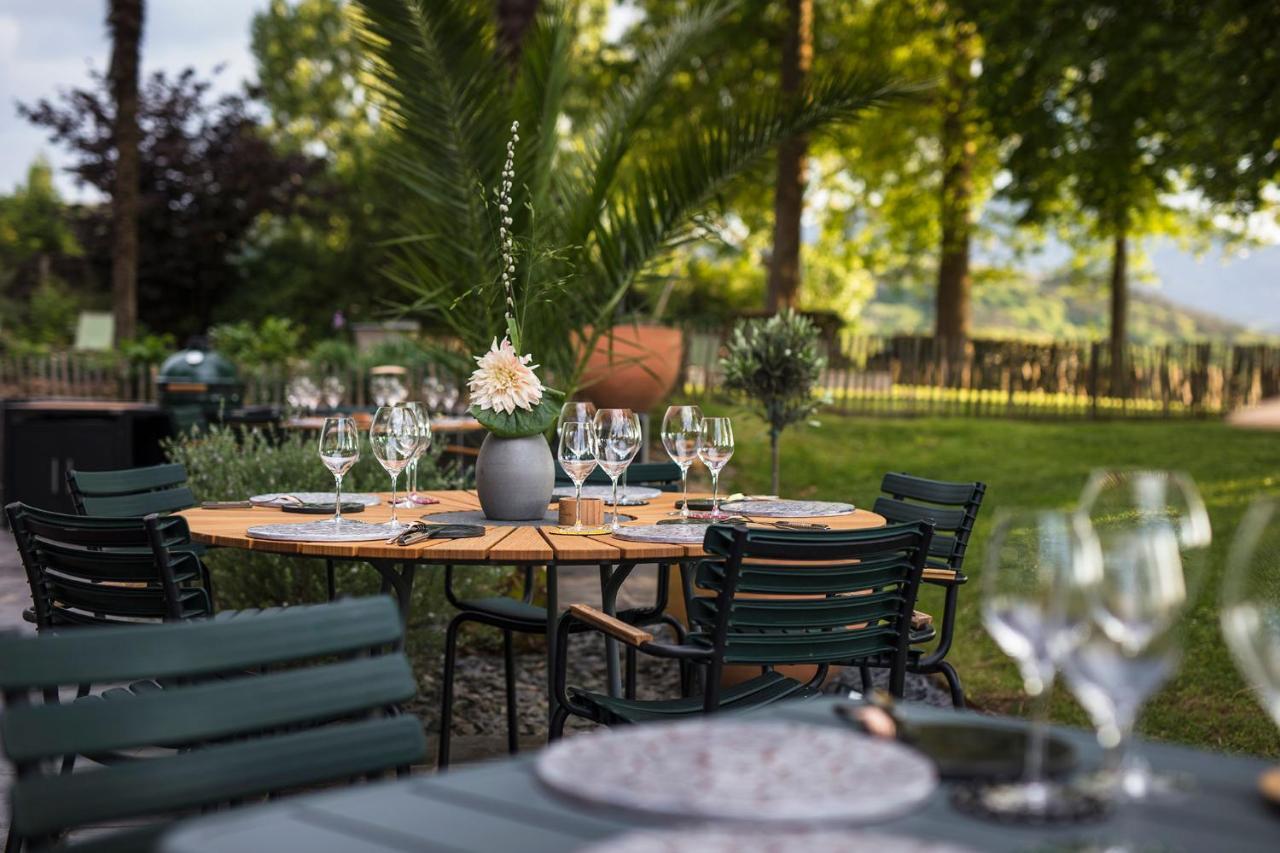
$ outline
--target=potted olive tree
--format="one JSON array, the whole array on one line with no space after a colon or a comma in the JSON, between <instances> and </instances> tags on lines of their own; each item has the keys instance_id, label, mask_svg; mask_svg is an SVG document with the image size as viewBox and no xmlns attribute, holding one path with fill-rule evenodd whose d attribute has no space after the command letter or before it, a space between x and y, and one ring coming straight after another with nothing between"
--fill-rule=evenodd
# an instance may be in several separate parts
<instances>
[{"instance_id":1,"label":"potted olive tree","mask_svg":"<svg viewBox=\"0 0 1280 853\"><path fill-rule=\"evenodd\" d=\"M787 427L805 419L815 411L822 401L814 393L826 361L819 352L819 331L808 319L789 309L766 319L743 321L736 326L721 363L724 389L744 394L769 426L771 453L771 491L778 495L780 486L780 436Z\"/></svg>"}]
</instances>

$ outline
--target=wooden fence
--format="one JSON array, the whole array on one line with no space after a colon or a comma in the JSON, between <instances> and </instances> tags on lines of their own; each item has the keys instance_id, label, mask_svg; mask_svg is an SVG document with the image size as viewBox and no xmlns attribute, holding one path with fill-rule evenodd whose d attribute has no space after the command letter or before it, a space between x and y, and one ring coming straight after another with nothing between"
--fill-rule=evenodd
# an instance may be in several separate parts
<instances>
[{"instance_id":1,"label":"wooden fence","mask_svg":"<svg viewBox=\"0 0 1280 853\"><path fill-rule=\"evenodd\" d=\"M845 335L825 344L827 359L820 390L833 410L841 413L1065 418L1132 417L1212 417L1280 393L1280 347L1194 343L1130 348L1126 366L1114 388L1108 348L1100 342L1037 342L974 340L958 351L946 351L927 336L882 337ZM0 357L0 398L56 396L148 401L156 399L154 367L128 365L99 355L63 353L43 356ZM715 393L722 383L718 364L726 334L691 332L686 338L682 394L696 398ZM280 368L243 372L245 405L288 404L290 374ZM364 405L370 402L370 379L354 368L316 371L316 380L335 378L345 404ZM409 389L421 389L433 370L410 370L402 380Z\"/></svg>"}]
</instances>

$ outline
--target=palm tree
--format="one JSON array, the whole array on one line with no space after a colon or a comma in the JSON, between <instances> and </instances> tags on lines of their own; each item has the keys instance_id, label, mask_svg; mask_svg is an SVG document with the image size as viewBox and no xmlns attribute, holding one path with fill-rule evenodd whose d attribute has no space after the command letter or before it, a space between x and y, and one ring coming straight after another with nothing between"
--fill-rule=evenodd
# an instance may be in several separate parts
<instances>
[{"instance_id":1,"label":"palm tree","mask_svg":"<svg viewBox=\"0 0 1280 853\"><path fill-rule=\"evenodd\" d=\"M561 3L545 2L524 38L514 77L498 49L490 7L465 0L358 0L362 34L371 59L375 87L397 137L387 161L400 190L403 232L397 239L389 273L408 295L402 310L450 329L472 353L504 334L503 292L498 280L497 217L492 191L499 182L512 120L520 125L511 219L518 238L518 313L527 351L534 352L549 376L570 392L578 385L588 355L613 325L616 311L639 276L674 246L699 235L697 223L731 182L762 163L781 141L851 120L903 91L878 71L816 74L794 98L753 92L696 124L655 127L650 119L673 74L688 66L735 3L711 1L682 17L639 63L631 82L611 90L589 126L566 131L563 110L575 48L574 18Z\"/></svg>"},{"instance_id":2,"label":"palm tree","mask_svg":"<svg viewBox=\"0 0 1280 853\"><path fill-rule=\"evenodd\" d=\"M804 190L807 180L806 158L808 141L801 135L784 140L779 147L774 208L774 240L769 264L766 300L766 311L773 312L796 305L801 277L800 253ZM781 88L784 97L797 98L804 96L805 83L812 66L813 44L813 0L788 0L788 21L782 47Z\"/></svg>"},{"instance_id":3,"label":"palm tree","mask_svg":"<svg viewBox=\"0 0 1280 853\"><path fill-rule=\"evenodd\" d=\"M109 0L107 23L112 39L112 53L107 76L115 108L113 131L116 153L116 164L112 197L112 274L116 336L118 340L135 337L137 329L138 214L140 197L139 148L140 131L137 120L139 55L144 15L144 0Z\"/></svg>"}]
</instances>

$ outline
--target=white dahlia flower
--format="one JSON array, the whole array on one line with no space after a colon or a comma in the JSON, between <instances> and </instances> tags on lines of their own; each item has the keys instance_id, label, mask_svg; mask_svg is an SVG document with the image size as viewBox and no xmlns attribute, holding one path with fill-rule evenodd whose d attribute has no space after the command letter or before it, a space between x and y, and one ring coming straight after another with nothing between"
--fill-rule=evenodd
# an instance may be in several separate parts
<instances>
[{"instance_id":1,"label":"white dahlia flower","mask_svg":"<svg viewBox=\"0 0 1280 853\"><path fill-rule=\"evenodd\" d=\"M471 376L468 384L473 404L481 408L512 414L517 407L530 412L542 399L543 387L534 372L537 365L531 365L532 355L518 356L508 339L504 338L500 345L495 338L490 351L475 359L479 367Z\"/></svg>"}]
</instances>

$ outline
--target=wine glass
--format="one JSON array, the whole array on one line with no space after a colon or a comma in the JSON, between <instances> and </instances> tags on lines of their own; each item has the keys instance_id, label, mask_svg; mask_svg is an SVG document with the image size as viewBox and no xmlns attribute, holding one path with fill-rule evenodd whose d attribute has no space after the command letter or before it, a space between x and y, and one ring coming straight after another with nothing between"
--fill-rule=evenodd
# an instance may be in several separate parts
<instances>
[{"instance_id":1,"label":"wine glass","mask_svg":"<svg viewBox=\"0 0 1280 853\"><path fill-rule=\"evenodd\" d=\"M682 493L682 505L678 514L685 519L689 519L687 480L687 473L692 464L698 457L698 452L701 439L703 416L698 406L669 406L663 418L661 436L663 445L669 456L681 471Z\"/></svg>"},{"instance_id":2,"label":"wine glass","mask_svg":"<svg viewBox=\"0 0 1280 853\"><path fill-rule=\"evenodd\" d=\"M719 510L718 488L718 478L721 470L728 462L734 453L734 439L730 419L726 417L703 418L701 425L701 438L698 448L698 455L711 473L713 492L711 519L718 519L728 517Z\"/></svg>"},{"instance_id":3,"label":"wine glass","mask_svg":"<svg viewBox=\"0 0 1280 853\"><path fill-rule=\"evenodd\" d=\"M422 429L413 410L403 405L381 406L376 412L370 427L370 439L375 457L391 477L392 487L391 503L392 515L386 527L399 530L402 526L397 517L397 487L398 477L418 452L422 442Z\"/></svg>"},{"instance_id":4,"label":"wine glass","mask_svg":"<svg viewBox=\"0 0 1280 853\"><path fill-rule=\"evenodd\" d=\"M1280 726L1280 503L1273 497L1254 502L1237 530L1229 555L1221 596L1221 627L1228 646L1241 672L1254 688L1265 711Z\"/></svg>"},{"instance_id":5,"label":"wine glass","mask_svg":"<svg viewBox=\"0 0 1280 853\"><path fill-rule=\"evenodd\" d=\"M332 410L341 405L346 391L346 389L341 379L335 375L330 375L323 380L322 389L326 405Z\"/></svg>"},{"instance_id":6,"label":"wine glass","mask_svg":"<svg viewBox=\"0 0 1280 853\"><path fill-rule=\"evenodd\" d=\"M419 436L421 440L418 450L408 464L407 469L407 485L405 497L396 504L398 508L414 508L421 505L421 501L417 491L417 471L420 458L430 446L431 438L430 418L427 409L422 402L412 401L400 404L413 411L419 426Z\"/></svg>"},{"instance_id":7,"label":"wine glass","mask_svg":"<svg viewBox=\"0 0 1280 853\"><path fill-rule=\"evenodd\" d=\"M560 464L575 486L575 520L572 530L579 532L584 529L581 520L580 506L582 485L597 465L597 437L594 423L587 421L570 421L561 423L558 450L558 456Z\"/></svg>"},{"instance_id":8,"label":"wine glass","mask_svg":"<svg viewBox=\"0 0 1280 853\"><path fill-rule=\"evenodd\" d=\"M588 401L571 401L563 404L560 410L558 425L558 432L562 429L564 424L571 422L593 422L597 411L595 405Z\"/></svg>"},{"instance_id":9,"label":"wine glass","mask_svg":"<svg viewBox=\"0 0 1280 853\"><path fill-rule=\"evenodd\" d=\"M1020 782L992 784L976 792L985 809L997 815L1067 816L1086 812L1087 802L1079 792L1046 779L1044 765L1048 702L1059 661L1080 637L1082 616L1067 605L1071 596L1095 583L1101 571L1101 551L1086 518L1077 513L1054 510L1005 510L997 516L982 573L982 614L984 626L1001 649L1017 662L1025 691L1035 703L1022 778Z\"/></svg>"},{"instance_id":10,"label":"wine glass","mask_svg":"<svg viewBox=\"0 0 1280 853\"><path fill-rule=\"evenodd\" d=\"M618 491L618 479L638 453L641 443L641 428L639 418L629 409L599 409L594 417L598 446L597 456L599 465L611 479L613 513L610 527L612 532L619 532Z\"/></svg>"},{"instance_id":11,"label":"wine glass","mask_svg":"<svg viewBox=\"0 0 1280 853\"><path fill-rule=\"evenodd\" d=\"M359 430L354 420L347 417L326 418L322 427L318 447L319 454L323 463L333 475L335 479L335 514L330 521L337 528L360 523L344 520L341 513L341 487L343 476L358 460L360 455Z\"/></svg>"}]
</instances>

